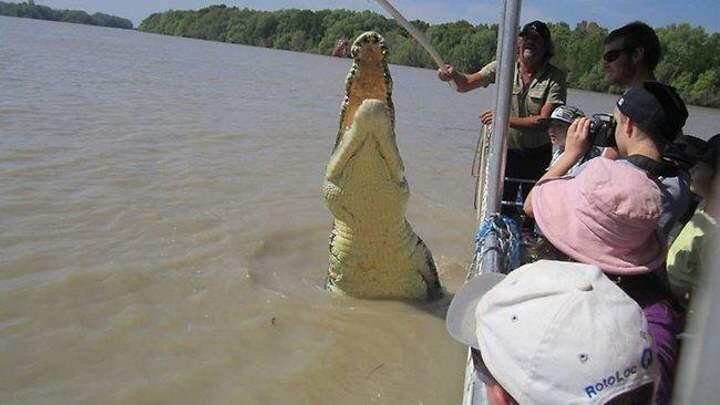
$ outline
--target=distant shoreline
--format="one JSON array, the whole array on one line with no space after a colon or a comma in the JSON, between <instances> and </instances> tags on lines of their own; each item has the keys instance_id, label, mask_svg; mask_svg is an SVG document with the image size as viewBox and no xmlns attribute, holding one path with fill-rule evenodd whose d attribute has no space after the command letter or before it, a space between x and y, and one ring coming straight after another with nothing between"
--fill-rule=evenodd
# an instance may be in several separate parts
<instances>
[{"instance_id":1,"label":"distant shoreline","mask_svg":"<svg viewBox=\"0 0 720 405\"><path fill-rule=\"evenodd\" d=\"M139 24L138 31L325 55L347 52L349 46L341 47L341 42L351 41L364 31L376 31L382 34L390 51L388 63L435 69L434 62L406 31L393 20L371 11L286 9L273 11L264 11L216 5L196 10L172 10L151 14ZM663 48L664 55L656 70L658 80L673 85L688 104L720 109L720 36L706 33L703 28L681 24L655 28ZM555 53L551 63L567 72L568 87L604 93L619 94L622 89L607 82L600 57L608 30L593 22L583 21L573 29L566 23L548 23L555 43ZM427 35L440 54L460 71L473 73L496 57L498 25L473 25L466 21L433 25L418 20L411 22Z\"/></svg>"},{"instance_id":2,"label":"distant shoreline","mask_svg":"<svg viewBox=\"0 0 720 405\"><path fill-rule=\"evenodd\" d=\"M340 58L329 55L320 54L312 52L306 52L293 50L273 48L268 48L263 46L243 44L226 43L229 45L237 45L265 49L272 51L279 51L296 53L308 55L314 55L319 57L323 57L335 59L344 59L348 60L348 69L352 60L350 57ZM610 96L618 96L618 94L612 92L587 89L572 86L568 86L569 90L600 94L604 94ZM433 67L429 67L405 65L396 63L389 63L389 65L399 66L408 68L426 70L432 72L436 72L437 69ZM720 110L720 107L716 107L696 104L691 103L687 103L688 106L716 111ZM220 42L218 41L188 37L176 36L182 38L186 39L210 42ZM138 32L142 32L146 34L151 34L167 36L174 36L152 32L144 32L138 29L137 30Z\"/></svg>"},{"instance_id":3,"label":"distant shoreline","mask_svg":"<svg viewBox=\"0 0 720 405\"><path fill-rule=\"evenodd\" d=\"M33 0L23 3L12 3L0 1L0 15L12 17L81 24L133 30L135 29L132 22L128 19L116 16L100 13L89 14L81 10L60 10L41 5L37 5Z\"/></svg>"},{"instance_id":4,"label":"distant shoreline","mask_svg":"<svg viewBox=\"0 0 720 405\"><path fill-rule=\"evenodd\" d=\"M29 1L25 3L0 2L0 15L15 17L118 28L167 35L324 55L343 55L349 52L348 44L362 32L373 30L382 34L390 51L388 63L435 70L434 62L409 35L393 20L371 11L286 9L273 11L264 11L216 5L197 10L172 10L152 14L141 21L137 28L127 19L101 13L90 14L80 10L58 10ZM674 86L688 105L720 109L720 35L706 33L702 27L693 27L688 24L672 25L655 28L663 48L663 57L656 70L657 79ZM618 95L622 89L607 83L600 59L607 30L594 22L582 21L572 30L567 23L548 23L557 49L551 63L566 71L568 88ZM473 25L466 21L433 25L417 20L411 23L424 32L439 51L458 71L469 72L477 71L486 63L494 59L497 42L497 25Z\"/></svg>"},{"instance_id":5,"label":"distant shoreline","mask_svg":"<svg viewBox=\"0 0 720 405\"><path fill-rule=\"evenodd\" d=\"M42 21L63 24L67 24L82 25L94 27L116 29L121 29L123 30L139 32L138 27L128 28L121 28L109 26L105 26L89 24L85 24L65 21L60 21L41 19L34 18L28 17L20 17L1 14L0 13L0 17L15 18L17 19L28 20ZM163 35L162 33L158 35Z\"/></svg>"}]
</instances>

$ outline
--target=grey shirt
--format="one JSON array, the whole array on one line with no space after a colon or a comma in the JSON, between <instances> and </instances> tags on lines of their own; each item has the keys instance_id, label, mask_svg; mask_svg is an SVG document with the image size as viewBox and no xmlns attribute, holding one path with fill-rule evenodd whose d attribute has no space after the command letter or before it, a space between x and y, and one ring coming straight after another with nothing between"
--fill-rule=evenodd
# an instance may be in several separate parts
<instances>
[{"instance_id":1,"label":"grey shirt","mask_svg":"<svg viewBox=\"0 0 720 405\"><path fill-rule=\"evenodd\" d=\"M681 170L676 177L668 177L658 176L658 182L662 195L663 210L658 225L658 231L665 241L669 243L669 237L671 232L678 222L681 217L688 209L690 202L690 177L688 173Z\"/></svg>"}]
</instances>

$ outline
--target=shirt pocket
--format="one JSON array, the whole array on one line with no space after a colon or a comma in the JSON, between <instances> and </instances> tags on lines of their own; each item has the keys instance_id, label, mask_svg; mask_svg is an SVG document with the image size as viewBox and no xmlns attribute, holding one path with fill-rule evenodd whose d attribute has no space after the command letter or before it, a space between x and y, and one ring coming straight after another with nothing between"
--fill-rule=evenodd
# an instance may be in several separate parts
<instances>
[{"instance_id":1,"label":"shirt pocket","mask_svg":"<svg viewBox=\"0 0 720 405\"><path fill-rule=\"evenodd\" d=\"M528 95L527 102L527 107L529 114L534 115L539 114L542 107L545 103L545 92L546 88L544 87L537 87L529 90Z\"/></svg>"}]
</instances>

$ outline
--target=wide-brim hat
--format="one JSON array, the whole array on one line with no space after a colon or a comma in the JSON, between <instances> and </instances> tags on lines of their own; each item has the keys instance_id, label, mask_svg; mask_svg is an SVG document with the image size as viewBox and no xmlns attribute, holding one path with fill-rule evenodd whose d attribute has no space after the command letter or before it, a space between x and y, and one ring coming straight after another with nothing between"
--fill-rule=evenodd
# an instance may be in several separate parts
<instances>
[{"instance_id":1,"label":"wide-brim hat","mask_svg":"<svg viewBox=\"0 0 720 405\"><path fill-rule=\"evenodd\" d=\"M596 265L606 272L612 274L638 274L650 272L660 267L664 260L665 250L657 232L657 226L662 210L662 200L660 188L645 172L628 163L599 157L590 161L577 177L564 177L547 179L537 184L532 190L532 203L535 219L544 236L558 249L577 261Z\"/></svg>"}]
</instances>

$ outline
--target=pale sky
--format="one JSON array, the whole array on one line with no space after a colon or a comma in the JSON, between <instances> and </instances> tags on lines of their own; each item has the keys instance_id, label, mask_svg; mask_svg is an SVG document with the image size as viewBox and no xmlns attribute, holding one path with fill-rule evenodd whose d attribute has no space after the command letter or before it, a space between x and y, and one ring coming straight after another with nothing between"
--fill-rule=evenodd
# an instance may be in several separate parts
<instances>
[{"instance_id":1,"label":"pale sky","mask_svg":"<svg viewBox=\"0 0 720 405\"><path fill-rule=\"evenodd\" d=\"M691 0L687 1L653 0L524 0L521 18L522 23L537 19L550 22L567 22L572 27L581 20L593 21L608 29L616 28L630 21L641 20L653 26L684 23L704 27L707 32L720 32L720 0ZM370 10L387 15L374 0L258 0L234 1L176 0L36 0L36 3L55 8L84 10L90 13L101 12L130 19L136 26L151 13L169 10L197 9L217 4L260 10L275 10L287 8L309 9L313 10L342 8L356 10ZM390 0L392 4L410 20L419 19L433 24L464 19L474 24L483 23L497 23L502 0Z\"/></svg>"}]
</instances>

